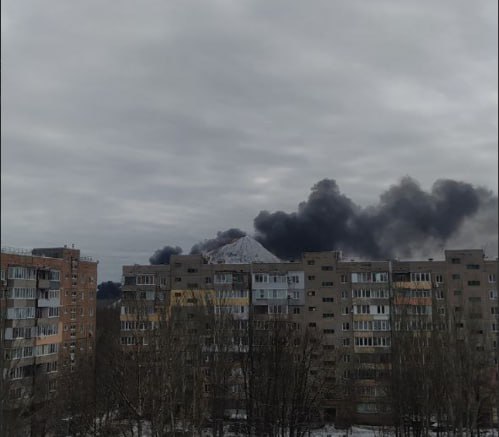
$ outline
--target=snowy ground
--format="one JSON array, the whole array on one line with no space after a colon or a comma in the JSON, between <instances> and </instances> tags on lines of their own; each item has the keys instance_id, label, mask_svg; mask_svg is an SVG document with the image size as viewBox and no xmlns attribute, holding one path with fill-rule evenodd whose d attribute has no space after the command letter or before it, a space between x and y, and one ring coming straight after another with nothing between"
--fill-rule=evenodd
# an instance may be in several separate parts
<instances>
[{"instance_id":1,"label":"snowy ground","mask_svg":"<svg viewBox=\"0 0 499 437\"><path fill-rule=\"evenodd\" d=\"M367 427L355 426L348 430L337 430L332 426L326 426L325 428L311 432L309 437L365 437L369 436L380 437L387 437L396 435L390 429L379 427ZM482 437L499 437L499 435L496 430L484 431L479 435ZM429 435L433 435L436 436L436 432Z\"/></svg>"}]
</instances>

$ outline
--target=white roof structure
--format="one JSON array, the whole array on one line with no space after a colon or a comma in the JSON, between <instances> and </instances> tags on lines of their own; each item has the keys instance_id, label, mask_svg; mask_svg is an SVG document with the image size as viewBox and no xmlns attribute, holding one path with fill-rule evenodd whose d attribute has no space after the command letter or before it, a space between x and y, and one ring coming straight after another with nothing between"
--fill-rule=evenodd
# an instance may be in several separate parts
<instances>
[{"instance_id":1,"label":"white roof structure","mask_svg":"<svg viewBox=\"0 0 499 437\"><path fill-rule=\"evenodd\" d=\"M281 260L266 249L257 241L253 238L249 236L245 236L236 240L217 249L204 253L204 255L210 264L226 263L227 264L260 263L277 263L282 262Z\"/></svg>"}]
</instances>

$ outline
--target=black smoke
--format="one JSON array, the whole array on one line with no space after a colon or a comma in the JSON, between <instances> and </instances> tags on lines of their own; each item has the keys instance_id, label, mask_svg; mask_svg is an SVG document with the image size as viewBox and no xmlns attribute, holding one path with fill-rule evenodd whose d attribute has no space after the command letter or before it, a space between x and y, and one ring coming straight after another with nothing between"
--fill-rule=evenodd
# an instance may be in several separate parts
<instances>
[{"instance_id":1,"label":"black smoke","mask_svg":"<svg viewBox=\"0 0 499 437\"><path fill-rule=\"evenodd\" d=\"M221 231L217 232L217 236L212 239L205 240L194 245L191 249L191 254L196 254L213 250L231 242L236 239L243 237L247 235L244 231L236 228L232 228L225 231Z\"/></svg>"},{"instance_id":2,"label":"black smoke","mask_svg":"<svg viewBox=\"0 0 499 437\"><path fill-rule=\"evenodd\" d=\"M165 246L161 249L158 249L149 259L150 264L152 265L169 264L170 259L171 255L180 255L183 249L178 246L174 247L170 246Z\"/></svg>"},{"instance_id":3,"label":"black smoke","mask_svg":"<svg viewBox=\"0 0 499 437\"><path fill-rule=\"evenodd\" d=\"M496 198L492 193L464 182L443 179L435 182L430 192L425 192L413 178L406 177L382 194L378 204L367 208L360 207L340 191L335 181L331 179L324 179L314 185L307 201L300 203L296 212L287 213L282 211L273 212L261 211L254 220L256 237L266 248L280 257L286 259L299 257L303 251L343 250L361 257L380 258L399 256L409 256L414 253L419 253L429 246L441 248L458 231L465 220L473 216L488 202Z\"/></svg>"},{"instance_id":4,"label":"black smoke","mask_svg":"<svg viewBox=\"0 0 499 437\"><path fill-rule=\"evenodd\" d=\"M97 287L97 299L102 300L115 300L121 298L122 296L121 284L116 282L108 281L100 283Z\"/></svg>"}]
</instances>

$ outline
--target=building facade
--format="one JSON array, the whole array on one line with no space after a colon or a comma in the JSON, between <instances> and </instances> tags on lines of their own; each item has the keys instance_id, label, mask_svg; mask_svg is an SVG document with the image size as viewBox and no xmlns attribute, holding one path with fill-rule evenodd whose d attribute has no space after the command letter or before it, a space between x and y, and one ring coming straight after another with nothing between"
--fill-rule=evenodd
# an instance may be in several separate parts
<instances>
[{"instance_id":1,"label":"building facade","mask_svg":"<svg viewBox=\"0 0 499 437\"><path fill-rule=\"evenodd\" d=\"M40 248L30 251L2 248L0 269L1 277L1 296L0 303L1 325L0 342L2 346L2 407L5 421L11 413L12 418L26 408L35 409L35 405L48 399L57 391L58 378L62 371L72 372L80 361L93 362L94 348L97 275L97 263L86 257L81 256L79 249L63 247L59 248Z\"/></svg>"},{"instance_id":2,"label":"building facade","mask_svg":"<svg viewBox=\"0 0 499 437\"><path fill-rule=\"evenodd\" d=\"M169 265L136 265L123 267L123 304L121 312L121 343L124 348L137 343L136 322L128 323L139 300L151 324L142 326L144 332L162 317L167 317L172 308L211 301L217 313L229 313L239 320L255 324L277 318L288 321L303 331L308 330L316 333L321 342L324 355L322 366L329 367L332 381L342 381L348 392L348 403L343 396L333 396L324 404L320 413L325 420L346 420L357 423L378 424L391 422L394 393L390 393L393 355L401 348L401 332L409 332L428 344L431 333L452 331L460 342L467 331L466 342L477 351L489 351L485 365L490 367L490 387L497 387L499 320L497 281L498 261L486 259L482 250L447 250L443 260L407 261L356 261L343 259L340 252L304 253L300 261L275 263L209 264L202 255L172 256ZM491 404L489 421L498 419L494 401L488 400Z\"/></svg>"}]
</instances>

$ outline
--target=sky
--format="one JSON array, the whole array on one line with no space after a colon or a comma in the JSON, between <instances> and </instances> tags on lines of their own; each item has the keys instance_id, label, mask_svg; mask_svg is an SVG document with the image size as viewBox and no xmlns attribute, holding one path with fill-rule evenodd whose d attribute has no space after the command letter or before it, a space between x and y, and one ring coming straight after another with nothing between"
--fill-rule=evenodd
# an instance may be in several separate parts
<instances>
[{"instance_id":1,"label":"sky","mask_svg":"<svg viewBox=\"0 0 499 437\"><path fill-rule=\"evenodd\" d=\"M80 2L7 0L2 2L1 193L1 245L25 248L70 245L99 260L99 280L120 280L122 264L146 263L155 250L166 245L181 246L186 252L197 242L233 226L253 233L253 220L261 210L291 212L308 197L311 187L324 178L335 179L341 192L363 207L378 203L381 194L409 174L427 191L440 178L459 180L497 192L498 166L497 2L488 0L399 1L239 0ZM497 245L481 234L478 241L461 232L454 244L479 244L493 255Z\"/></svg>"}]
</instances>

